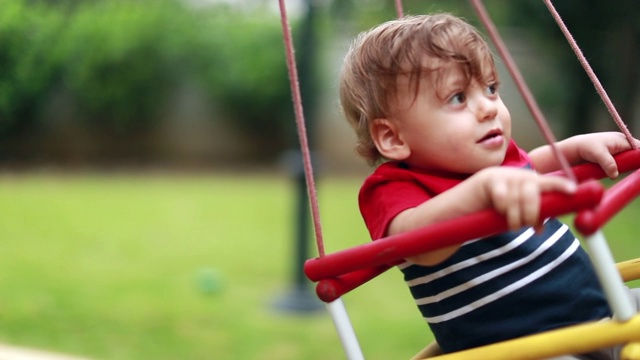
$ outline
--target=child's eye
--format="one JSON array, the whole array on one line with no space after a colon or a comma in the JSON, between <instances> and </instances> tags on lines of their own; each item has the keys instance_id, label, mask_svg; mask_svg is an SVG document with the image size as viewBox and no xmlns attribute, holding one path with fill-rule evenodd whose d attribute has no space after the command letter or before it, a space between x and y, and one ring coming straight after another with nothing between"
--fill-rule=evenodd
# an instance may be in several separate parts
<instances>
[{"instance_id":1,"label":"child's eye","mask_svg":"<svg viewBox=\"0 0 640 360\"><path fill-rule=\"evenodd\" d=\"M449 99L448 103L454 105L458 105L464 103L466 99L465 95L462 93L456 93Z\"/></svg>"},{"instance_id":2,"label":"child's eye","mask_svg":"<svg viewBox=\"0 0 640 360\"><path fill-rule=\"evenodd\" d=\"M489 84L485 89L487 95L495 95L498 91L498 84L494 83L493 84Z\"/></svg>"}]
</instances>

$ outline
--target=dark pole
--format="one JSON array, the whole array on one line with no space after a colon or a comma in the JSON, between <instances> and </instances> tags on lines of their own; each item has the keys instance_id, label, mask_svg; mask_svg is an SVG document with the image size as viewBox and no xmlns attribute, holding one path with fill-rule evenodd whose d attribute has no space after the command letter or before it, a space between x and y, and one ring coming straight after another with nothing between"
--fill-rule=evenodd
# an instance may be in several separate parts
<instances>
[{"instance_id":1,"label":"dark pole","mask_svg":"<svg viewBox=\"0 0 640 360\"><path fill-rule=\"evenodd\" d=\"M302 158L300 150L292 150L285 154L284 159L296 186L294 223L295 227L293 273L292 279L293 283L291 288L284 296L277 300L275 305L278 309L289 312L304 313L314 312L322 308L322 303L311 289L310 284L303 271L304 262L310 257L309 240L310 230L310 207ZM296 47L299 55L298 68L301 95L303 102L304 116L306 121L307 135L310 149L313 150L314 144L314 115L316 95L314 82L315 50L315 21L316 11L312 0L305 0L306 9L305 16L300 28L300 35Z\"/></svg>"}]
</instances>

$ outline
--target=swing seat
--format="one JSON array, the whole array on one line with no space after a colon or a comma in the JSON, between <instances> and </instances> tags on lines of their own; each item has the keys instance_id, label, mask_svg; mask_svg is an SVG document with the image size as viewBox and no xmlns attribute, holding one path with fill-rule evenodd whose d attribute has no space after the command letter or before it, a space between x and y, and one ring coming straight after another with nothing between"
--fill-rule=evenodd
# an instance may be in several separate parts
<instances>
[{"instance_id":1,"label":"swing seat","mask_svg":"<svg viewBox=\"0 0 640 360\"><path fill-rule=\"evenodd\" d=\"M640 258L624 261L617 264L617 267L621 275L623 281L626 282L640 279Z\"/></svg>"},{"instance_id":2,"label":"swing seat","mask_svg":"<svg viewBox=\"0 0 640 360\"><path fill-rule=\"evenodd\" d=\"M532 360L549 358L559 356L563 353L570 354L575 354L595 351L604 348L613 347L621 343L629 345L623 346L621 360L633 360L640 359L638 349L640 342L640 315L636 315L626 322L621 322L614 320L608 320L581 324L493 344L449 354L441 354L436 343L432 343L411 359L414 360L434 358L441 360L474 360L481 359L504 360L518 359L523 360Z\"/></svg>"},{"instance_id":3,"label":"swing seat","mask_svg":"<svg viewBox=\"0 0 640 360\"><path fill-rule=\"evenodd\" d=\"M535 349L534 344L536 340L531 341L531 336L521 338L509 341L518 342L513 347L516 349L525 349L529 352L528 355L517 352L511 352L511 345L504 346L504 349L499 348L501 343L478 348L465 351L466 354L454 353L448 354L446 358L457 359L478 359L483 358L480 353L486 351L494 358L499 353L506 353L513 358L524 359L531 355L531 349ZM626 282L640 279L640 258L624 261L616 264L621 276L622 280ZM558 343L563 344L567 341L575 341L571 336L575 336L572 331L579 331L583 325L574 326L566 328L567 334L557 331L534 335L535 336L549 335L546 341L542 341L543 347L549 347L548 343ZM621 359L626 360L640 360L640 334L637 327L632 327L634 331L628 330L637 335L624 346L621 355ZM410 360L418 360L434 358L442 358L444 354L436 341L433 341L414 356ZM640 322L640 315L636 315L632 320L635 322ZM595 337L601 334L594 332ZM587 326L587 332L592 330ZM618 322L612 321L610 322L615 324ZM506 352L508 348L510 352ZM489 350L486 349L491 346Z\"/></svg>"}]
</instances>

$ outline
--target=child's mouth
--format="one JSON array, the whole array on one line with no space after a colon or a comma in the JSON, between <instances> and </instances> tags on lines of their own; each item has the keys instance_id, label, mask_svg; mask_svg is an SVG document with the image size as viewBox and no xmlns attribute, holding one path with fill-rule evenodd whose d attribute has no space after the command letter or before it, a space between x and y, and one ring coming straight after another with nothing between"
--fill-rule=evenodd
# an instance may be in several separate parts
<instances>
[{"instance_id":1,"label":"child's mouth","mask_svg":"<svg viewBox=\"0 0 640 360\"><path fill-rule=\"evenodd\" d=\"M482 138L477 142L480 144L493 144L502 143L503 139L503 137L501 131L497 130L488 133Z\"/></svg>"}]
</instances>

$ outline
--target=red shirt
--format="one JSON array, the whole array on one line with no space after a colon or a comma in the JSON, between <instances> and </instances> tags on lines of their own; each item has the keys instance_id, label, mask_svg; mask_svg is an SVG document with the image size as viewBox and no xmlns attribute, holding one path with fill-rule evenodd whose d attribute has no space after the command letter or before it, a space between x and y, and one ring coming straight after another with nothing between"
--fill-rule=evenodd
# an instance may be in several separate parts
<instances>
[{"instance_id":1,"label":"red shirt","mask_svg":"<svg viewBox=\"0 0 640 360\"><path fill-rule=\"evenodd\" d=\"M359 205L362 216L373 240L385 237L390 222L402 211L415 207L458 184L470 176L469 174L460 174L432 171L428 173L415 169L411 169L403 163L394 161L382 164L365 181L359 193ZM526 167L530 165L530 159L525 151L519 148L511 139L502 166Z\"/></svg>"}]
</instances>

